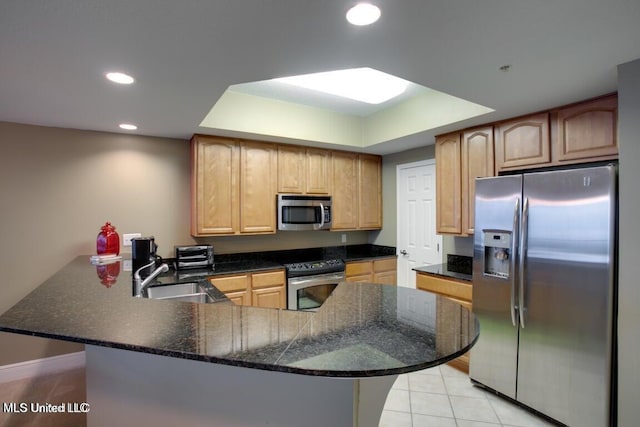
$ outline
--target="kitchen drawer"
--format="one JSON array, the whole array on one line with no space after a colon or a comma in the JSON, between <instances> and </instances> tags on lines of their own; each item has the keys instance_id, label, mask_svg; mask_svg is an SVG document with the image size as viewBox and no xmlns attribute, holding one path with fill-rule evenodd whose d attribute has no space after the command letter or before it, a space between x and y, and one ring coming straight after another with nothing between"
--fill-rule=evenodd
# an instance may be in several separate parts
<instances>
[{"instance_id":1,"label":"kitchen drawer","mask_svg":"<svg viewBox=\"0 0 640 427\"><path fill-rule=\"evenodd\" d=\"M223 293L236 291L240 291L248 289L250 284L250 276L247 274L240 275L226 276L213 277L209 279L212 284Z\"/></svg>"},{"instance_id":2,"label":"kitchen drawer","mask_svg":"<svg viewBox=\"0 0 640 427\"><path fill-rule=\"evenodd\" d=\"M252 273L252 289L261 288L279 286L284 286L285 282L285 275L284 270L280 270L276 271L272 271L260 273Z\"/></svg>"},{"instance_id":3,"label":"kitchen drawer","mask_svg":"<svg viewBox=\"0 0 640 427\"><path fill-rule=\"evenodd\" d=\"M373 264L375 273L376 272L389 271L393 270L394 272L396 269L396 257L391 257L393 258L379 259L375 260Z\"/></svg>"},{"instance_id":4,"label":"kitchen drawer","mask_svg":"<svg viewBox=\"0 0 640 427\"><path fill-rule=\"evenodd\" d=\"M472 300L472 284L469 282L460 281L452 279L446 279L425 274L418 273L416 276L416 285L418 289L424 290L451 297L455 299L471 302Z\"/></svg>"},{"instance_id":5,"label":"kitchen drawer","mask_svg":"<svg viewBox=\"0 0 640 427\"><path fill-rule=\"evenodd\" d=\"M345 273L347 277L351 276L371 274L372 270L372 261L363 261L361 262L347 262L345 268Z\"/></svg>"}]
</instances>

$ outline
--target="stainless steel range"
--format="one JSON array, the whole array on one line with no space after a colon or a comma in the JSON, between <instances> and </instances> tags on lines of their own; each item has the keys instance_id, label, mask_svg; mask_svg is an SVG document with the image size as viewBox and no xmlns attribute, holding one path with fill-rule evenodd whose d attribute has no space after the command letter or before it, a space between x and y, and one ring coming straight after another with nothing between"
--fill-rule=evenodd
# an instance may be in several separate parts
<instances>
[{"instance_id":1,"label":"stainless steel range","mask_svg":"<svg viewBox=\"0 0 640 427\"><path fill-rule=\"evenodd\" d=\"M287 279L287 308L293 310L306 310L313 311L318 309L340 282L344 281L345 277L345 263L340 259L331 259L319 261L285 264Z\"/></svg>"}]
</instances>

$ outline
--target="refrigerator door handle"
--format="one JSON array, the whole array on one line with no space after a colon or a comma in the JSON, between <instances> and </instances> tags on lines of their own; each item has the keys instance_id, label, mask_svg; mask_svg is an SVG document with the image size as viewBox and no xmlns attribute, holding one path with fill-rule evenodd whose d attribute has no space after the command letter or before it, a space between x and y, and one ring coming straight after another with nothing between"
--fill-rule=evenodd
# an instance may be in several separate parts
<instances>
[{"instance_id":1,"label":"refrigerator door handle","mask_svg":"<svg viewBox=\"0 0 640 427\"><path fill-rule=\"evenodd\" d=\"M521 237L521 245L519 253L519 266L518 270L519 274L519 299L518 308L520 325L524 329L525 325L524 318L524 301L525 297L524 293L525 277L525 264L526 248L528 236L528 227L529 205L529 199L525 197L523 205Z\"/></svg>"},{"instance_id":2,"label":"refrigerator door handle","mask_svg":"<svg viewBox=\"0 0 640 427\"><path fill-rule=\"evenodd\" d=\"M514 208L513 219L513 233L510 251L511 249L510 266L511 276L510 309L512 325L517 328L516 312L515 314L516 306L516 274L515 274L517 246L519 232L520 218L520 198L517 198Z\"/></svg>"}]
</instances>

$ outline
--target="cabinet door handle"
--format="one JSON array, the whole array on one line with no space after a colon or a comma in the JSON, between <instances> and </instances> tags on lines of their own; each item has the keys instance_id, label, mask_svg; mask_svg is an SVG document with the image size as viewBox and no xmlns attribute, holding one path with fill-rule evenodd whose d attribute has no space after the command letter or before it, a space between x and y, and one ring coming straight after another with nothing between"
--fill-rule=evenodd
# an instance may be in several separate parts
<instances>
[{"instance_id":1,"label":"cabinet door handle","mask_svg":"<svg viewBox=\"0 0 640 427\"><path fill-rule=\"evenodd\" d=\"M407 256L408 254L408 252L407 251L403 249L403 250L400 251L400 254L404 256Z\"/></svg>"}]
</instances>

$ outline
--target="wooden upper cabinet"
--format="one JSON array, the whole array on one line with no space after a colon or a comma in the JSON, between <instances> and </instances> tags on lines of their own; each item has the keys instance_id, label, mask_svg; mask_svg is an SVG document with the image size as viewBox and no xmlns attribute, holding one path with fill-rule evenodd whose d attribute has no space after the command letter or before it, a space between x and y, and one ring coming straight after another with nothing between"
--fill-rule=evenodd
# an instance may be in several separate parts
<instances>
[{"instance_id":1,"label":"wooden upper cabinet","mask_svg":"<svg viewBox=\"0 0 640 427\"><path fill-rule=\"evenodd\" d=\"M358 187L358 153L334 151L332 154L331 171L332 191L332 229L356 229L358 225L357 193Z\"/></svg>"},{"instance_id":2,"label":"wooden upper cabinet","mask_svg":"<svg viewBox=\"0 0 640 427\"><path fill-rule=\"evenodd\" d=\"M329 194L330 190L330 178L331 152L328 150L286 145L278 145L277 149L278 169L277 189L278 193L311 194Z\"/></svg>"},{"instance_id":3,"label":"wooden upper cabinet","mask_svg":"<svg viewBox=\"0 0 640 427\"><path fill-rule=\"evenodd\" d=\"M305 192L309 194L330 194L331 157L331 152L328 150L312 148L306 148L306 180Z\"/></svg>"},{"instance_id":4,"label":"wooden upper cabinet","mask_svg":"<svg viewBox=\"0 0 640 427\"><path fill-rule=\"evenodd\" d=\"M606 97L556 110L554 114L553 132L555 152L555 160L559 163L572 163L580 159L605 160L617 158L618 154L617 139L617 95Z\"/></svg>"},{"instance_id":5,"label":"wooden upper cabinet","mask_svg":"<svg viewBox=\"0 0 640 427\"><path fill-rule=\"evenodd\" d=\"M191 142L192 160L192 211L191 234L195 236L201 235L232 234L238 229L238 181L239 159L237 148L233 140L222 138L206 136L194 136Z\"/></svg>"},{"instance_id":6,"label":"wooden upper cabinet","mask_svg":"<svg viewBox=\"0 0 640 427\"><path fill-rule=\"evenodd\" d=\"M459 132L453 133L436 137L435 145L436 167L436 233L455 234L461 234L462 229L461 222L462 217L461 202L461 137Z\"/></svg>"},{"instance_id":7,"label":"wooden upper cabinet","mask_svg":"<svg viewBox=\"0 0 640 427\"><path fill-rule=\"evenodd\" d=\"M277 152L275 144L246 141L240 141L240 233L276 233L276 204L277 158Z\"/></svg>"},{"instance_id":8,"label":"wooden upper cabinet","mask_svg":"<svg viewBox=\"0 0 640 427\"><path fill-rule=\"evenodd\" d=\"M361 154L359 157L359 162L358 181L359 185L358 192L358 228L363 229L378 229L382 227L382 204L381 183L382 179L381 174L381 158L378 156Z\"/></svg>"},{"instance_id":9,"label":"wooden upper cabinet","mask_svg":"<svg viewBox=\"0 0 640 427\"><path fill-rule=\"evenodd\" d=\"M462 135L461 165L462 185L461 191L462 195L462 234L474 234L475 186L475 178L490 177L495 175L494 164L494 145L493 126L484 126L486 127L477 128L464 131Z\"/></svg>"},{"instance_id":10,"label":"wooden upper cabinet","mask_svg":"<svg viewBox=\"0 0 640 427\"><path fill-rule=\"evenodd\" d=\"M277 147L278 177L277 181L278 185L277 193L303 193L306 187L305 178L305 174L306 152L304 147L285 145L280 145Z\"/></svg>"},{"instance_id":11,"label":"wooden upper cabinet","mask_svg":"<svg viewBox=\"0 0 640 427\"><path fill-rule=\"evenodd\" d=\"M548 165L551 161L549 127L549 113L544 112L499 123L496 129L495 160L497 171L512 169L520 169Z\"/></svg>"},{"instance_id":12,"label":"wooden upper cabinet","mask_svg":"<svg viewBox=\"0 0 640 427\"><path fill-rule=\"evenodd\" d=\"M332 192L332 230L378 229L382 227L382 197L381 156L362 154L349 152L334 151L332 155L331 170Z\"/></svg>"}]
</instances>

